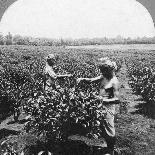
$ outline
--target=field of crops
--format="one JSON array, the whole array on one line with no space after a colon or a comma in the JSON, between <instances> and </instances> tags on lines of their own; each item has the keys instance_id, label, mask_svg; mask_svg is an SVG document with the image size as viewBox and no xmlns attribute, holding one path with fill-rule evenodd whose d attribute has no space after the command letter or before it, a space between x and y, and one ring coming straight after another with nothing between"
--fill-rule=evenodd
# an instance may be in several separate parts
<instances>
[{"instance_id":1,"label":"field of crops","mask_svg":"<svg viewBox=\"0 0 155 155\"><path fill-rule=\"evenodd\" d=\"M3 154L8 151L12 152L14 151L17 155L24 151L24 154L35 154L36 149L40 148L40 150L50 150L50 152L54 152L54 155L62 154L69 151L71 155L76 154L77 150L72 149L66 150L67 146L66 138L69 134L74 133L76 129L69 127L68 123L75 123L79 124L78 132L86 132L95 135L100 135L100 130L98 122L100 121L100 117L97 112L99 103L94 101L91 97L91 94L98 91L98 85L89 85L85 82L80 86L76 87L76 78L81 77L93 77L100 74L98 68L95 66L97 58L107 56L116 62L118 66L117 76L121 82L121 86L124 87L123 83L127 80L133 91L135 93L142 96L144 100L151 106L155 101L155 52L150 50L124 50L80 49L68 49L52 47L41 47L19 46L1 46L0 49L0 106L0 121L5 120L9 115L14 115L14 121L19 122L19 116L23 114L30 116L28 121L26 121L22 130L23 131L16 135L3 136L1 133L1 143L8 139L0 149L0 153ZM55 72L62 74L66 73L70 73L74 75L71 79L58 80L56 82L57 88L47 94L43 88L44 77L43 73L43 69L45 65L45 57L50 53L56 53L57 57L57 64L55 67ZM138 154L134 147L134 143L131 145L133 139L132 137L134 134L125 133L126 137L121 138L123 130L119 124L126 126L130 124L129 117L132 119L128 114L118 114L118 118L121 118L119 122L116 122L116 126L119 134L118 137L119 141L117 145L120 147L128 147L128 148L125 154ZM81 155L92 154L91 150L84 148L80 153ZM87 131L81 129L81 125L87 127ZM63 147L56 148L60 142ZM127 121L121 122L123 118L129 120ZM128 70L126 74L123 73L124 69ZM140 145L139 150L142 149ZM150 145L152 146L153 141Z\"/></svg>"}]
</instances>

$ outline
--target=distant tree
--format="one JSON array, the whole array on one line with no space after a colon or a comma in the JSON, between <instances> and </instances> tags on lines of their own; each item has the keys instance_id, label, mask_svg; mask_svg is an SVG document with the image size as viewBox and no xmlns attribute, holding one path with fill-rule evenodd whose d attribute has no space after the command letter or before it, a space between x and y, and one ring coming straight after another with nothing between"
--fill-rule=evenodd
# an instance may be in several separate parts
<instances>
[{"instance_id":1,"label":"distant tree","mask_svg":"<svg viewBox=\"0 0 155 155\"><path fill-rule=\"evenodd\" d=\"M4 39L3 35L0 34L0 45L4 45Z\"/></svg>"},{"instance_id":2,"label":"distant tree","mask_svg":"<svg viewBox=\"0 0 155 155\"><path fill-rule=\"evenodd\" d=\"M12 45L12 42L13 38L11 33L9 31L8 35L5 36L6 41L5 39L6 45Z\"/></svg>"},{"instance_id":3,"label":"distant tree","mask_svg":"<svg viewBox=\"0 0 155 155\"><path fill-rule=\"evenodd\" d=\"M13 44L18 45L24 45L25 43L25 42L22 36L18 35L15 35L13 38Z\"/></svg>"},{"instance_id":4,"label":"distant tree","mask_svg":"<svg viewBox=\"0 0 155 155\"><path fill-rule=\"evenodd\" d=\"M4 37L0 33L0 43L1 45L5 44L10 45L12 44L17 45L24 45L41 46L75 46L92 45L98 45L115 44L151 44L155 43L155 37L150 38L146 37L141 37L143 38L138 37L134 39L130 38L131 37L125 38L123 38L123 37L119 35L114 38L109 38L105 37L101 38L90 38L72 39L61 39L63 38L57 39L41 38L25 37L18 35L16 35L12 37L11 33L8 33L8 35Z\"/></svg>"}]
</instances>

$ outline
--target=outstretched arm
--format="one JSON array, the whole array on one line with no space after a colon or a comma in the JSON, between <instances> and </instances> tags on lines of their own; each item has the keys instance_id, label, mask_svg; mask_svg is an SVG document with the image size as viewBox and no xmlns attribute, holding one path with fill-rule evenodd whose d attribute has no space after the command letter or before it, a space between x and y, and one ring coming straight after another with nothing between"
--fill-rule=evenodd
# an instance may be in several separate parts
<instances>
[{"instance_id":1,"label":"outstretched arm","mask_svg":"<svg viewBox=\"0 0 155 155\"><path fill-rule=\"evenodd\" d=\"M71 74L65 74L63 75L57 75L57 78L61 78L70 77L73 75Z\"/></svg>"},{"instance_id":2,"label":"outstretched arm","mask_svg":"<svg viewBox=\"0 0 155 155\"><path fill-rule=\"evenodd\" d=\"M59 75L54 72L53 68L52 68L48 66L47 66L45 70L46 74L47 72L51 78L55 79L60 78L71 77L72 75L73 74L69 74Z\"/></svg>"},{"instance_id":3,"label":"outstretched arm","mask_svg":"<svg viewBox=\"0 0 155 155\"><path fill-rule=\"evenodd\" d=\"M98 76L94 78L79 78L77 79L77 83L80 83L82 81L86 81L91 83L95 82L93 83L99 82L102 78L102 76Z\"/></svg>"}]
</instances>

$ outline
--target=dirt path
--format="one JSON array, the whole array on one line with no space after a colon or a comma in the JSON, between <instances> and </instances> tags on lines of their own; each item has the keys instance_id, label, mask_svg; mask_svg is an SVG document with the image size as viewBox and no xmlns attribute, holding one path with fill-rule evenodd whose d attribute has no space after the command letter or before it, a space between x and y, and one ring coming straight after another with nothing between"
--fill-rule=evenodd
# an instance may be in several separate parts
<instances>
[{"instance_id":1,"label":"dirt path","mask_svg":"<svg viewBox=\"0 0 155 155\"><path fill-rule=\"evenodd\" d=\"M154 155L155 153L155 147L154 149L155 143L155 119L149 116L145 106L147 105L140 96L134 94L131 88L128 83L129 79L127 75L127 68L125 64L126 63L123 63L118 76L119 79L121 84L120 92L120 96L121 104L118 115L118 119L116 122L116 130L118 137L118 146L120 146L123 148L127 148L125 153L123 154L150 155Z\"/></svg>"},{"instance_id":2,"label":"dirt path","mask_svg":"<svg viewBox=\"0 0 155 155\"><path fill-rule=\"evenodd\" d=\"M121 107L121 108L125 108L126 105L127 106L126 109L123 110L125 110L129 113L132 113L136 111L136 109L137 111L136 106L138 106L139 103L143 103L141 96L135 95L133 92L131 86L130 88L128 81L129 83L129 79L127 75L127 67L124 61L120 70L119 74L118 78L119 77L121 87L120 90L120 95L121 103L122 101L124 105L121 105L125 107Z\"/></svg>"}]
</instances>

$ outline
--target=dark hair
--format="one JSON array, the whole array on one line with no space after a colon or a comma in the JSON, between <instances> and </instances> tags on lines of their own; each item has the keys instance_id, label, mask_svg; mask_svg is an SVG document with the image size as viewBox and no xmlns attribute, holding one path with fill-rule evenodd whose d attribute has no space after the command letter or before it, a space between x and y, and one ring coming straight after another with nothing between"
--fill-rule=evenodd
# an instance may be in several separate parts
<instances>
[{"instance_id":1,"label":"dark hair","mask_svg":"<svg viewBox=\"0 0 155 155\"><path fill-rule=\"evenodd\" d=\"M56 60L52 59L47 59L47 62L49 66L52 66L56 63L54 61Z\"/></svg>"},{"instance_id":2,"label":"dark hair","mask_svg":"<svg viewBox=\"0 0 155 155\"><path fill-rule=\"evenodd\" d=\"M100 70L104 77L108 79L109 80L113 78L113 68L106 65L100 65L98 66Z\"/></svg>"}]
</instances>

